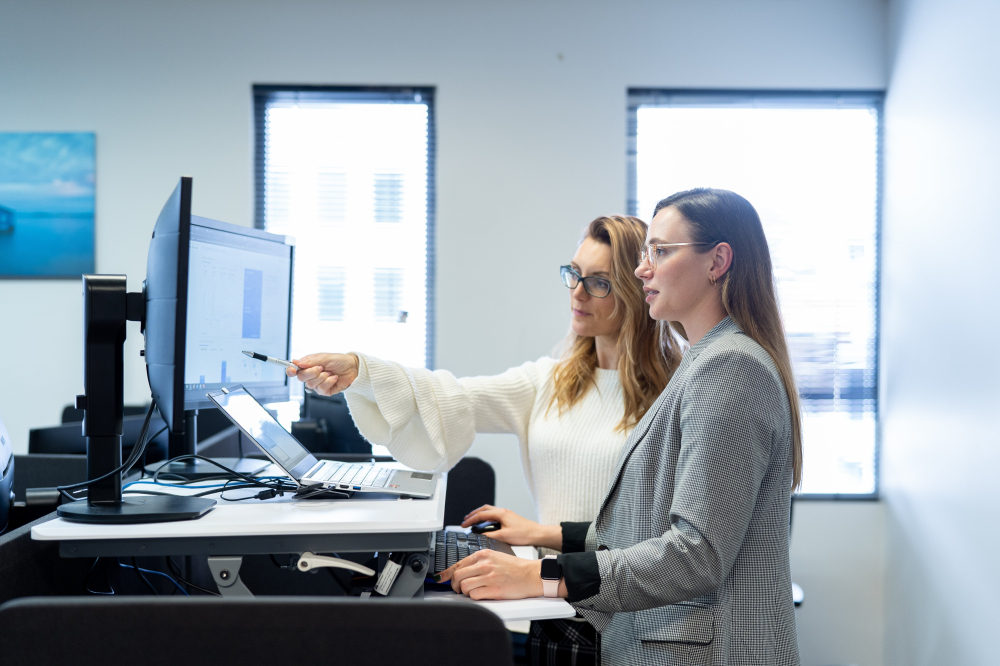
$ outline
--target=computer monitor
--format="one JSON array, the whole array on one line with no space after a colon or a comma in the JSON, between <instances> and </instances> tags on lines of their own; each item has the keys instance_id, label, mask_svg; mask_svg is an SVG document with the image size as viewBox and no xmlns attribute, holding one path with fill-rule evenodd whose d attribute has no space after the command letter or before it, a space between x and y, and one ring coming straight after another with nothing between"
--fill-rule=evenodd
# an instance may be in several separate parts
<instances>
[{"instance_id":1,"label":"computer monitor","mask_svg":"<svg viewBox=\"0 0 1000 666\"><path fill-rule=\"evenodd\" d=\"M247 350L287 359L290 349L291 303L293 248L290 238L191 215L191 178L183 178L156 221L147 262L146 294L145 355L151 391L171 432L183 434L185 411L215 407L206 396L208 391L235 384L243 384L262 402L287 400L290 386L282 367L250 359L241 352Z\"/></svg>"},{"instance_id":2,"label":"computer monitor","mask_svg":"<svg viewBox=\"0 0 1000 666\"><path fill-rule=\"evenodd\" d=\"M127 321L139 322L145 337L145 357L149 384L158 409L169 430L169 455L197 452L197 408L211 403L204 397L209 389L232 382L250 384L263 400L286 399L289 385L280 369L252 368L239 357L244 349L287 357L291 315L292 240L257 230L191 216L192 179L184 176L159 214L149 249L147 274L142 293L127 293L125 275L83 275L84 359L84 394L76 397L76 408L84 410L83 433L87 439L88 501L63 504L56 510L63 519L97 523L128 523L191 519L204 515L216 502L207 498L166 496L123 497L120 471L124 412L124 345Z\"/></svg>"},{"instance_id":3,"label":"computer monitor","mask_svg":"<svg viewBox=\"0 0 1000 666\"><path fill-rule=\"evenodd\" d=\"M169 457L197 453L197 409L215 408L206 393L240 383L261 402L278 402L289 398L289 380L281 366L259 362L241 353L245 350L288 359L290 344L293 244L289 237L191 215L191 179L183 177L157 219L147 259L145 340L148 375L153 397L172 435ZM194 477L196 462L187 461L183 470L174 464L169 471ZM219 468L205 465L204 474L219 474Z\"/></svg>"}]
</instances>

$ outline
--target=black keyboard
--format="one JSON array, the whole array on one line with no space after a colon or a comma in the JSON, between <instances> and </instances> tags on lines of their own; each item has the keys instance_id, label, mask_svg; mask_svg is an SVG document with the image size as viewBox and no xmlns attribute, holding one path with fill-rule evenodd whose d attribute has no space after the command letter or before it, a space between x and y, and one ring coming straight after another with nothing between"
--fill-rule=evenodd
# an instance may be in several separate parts
<instances>
[{"instance_id":1,"label":"black keyboard","mask_svg":"<svg viewBox=\"0 0 1000 666\"><path fill-rule=\"evenodd\" d=\"M480 550L493 550L511 555L515 555L508 544L490 538L485 535L442 530L435 533L435 537L432 546L431 557L433 573L438 573L453 565L471 554Z\"/></svg>"}]
</instances>

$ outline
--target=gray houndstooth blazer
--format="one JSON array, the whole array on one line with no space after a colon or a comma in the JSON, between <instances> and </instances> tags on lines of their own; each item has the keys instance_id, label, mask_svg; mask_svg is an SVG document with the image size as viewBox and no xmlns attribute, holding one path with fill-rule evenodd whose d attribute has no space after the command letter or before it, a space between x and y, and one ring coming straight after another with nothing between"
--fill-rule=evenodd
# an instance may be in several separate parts
<instances>
[{"instance_id":1,"label":"gray houndstooth blazer","mask_svg":"<svg viewBox=\"0 0 1000 666\"><path fill-rule=\"evenodd\" d=\"M783 383L770 356L728 317L689 350L666 389L635 429L624 448L598 517L586 533L586 549L595 550L600 574L599 592L573 604L601 632L602 664L799 665L790 575L788 523L792 474L790 411Z\"/></svg>"}]
</instances>

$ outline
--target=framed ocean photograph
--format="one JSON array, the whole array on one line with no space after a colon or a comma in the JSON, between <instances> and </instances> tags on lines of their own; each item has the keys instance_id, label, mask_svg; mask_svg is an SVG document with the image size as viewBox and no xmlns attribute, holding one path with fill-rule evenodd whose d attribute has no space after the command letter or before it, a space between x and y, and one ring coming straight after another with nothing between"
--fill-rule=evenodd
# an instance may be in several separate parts
<instances>
[{"instance_id":1,"label":"framed ocean photograph","mask_svg":"<svg viewBox=\"0 0 1000 666\"><path fill-rule=\"evenodd\" d=\"M94 272L95 172L95 133L0 133L0 279L79 279L82 274Z\"/></svg>"}]
</instances>

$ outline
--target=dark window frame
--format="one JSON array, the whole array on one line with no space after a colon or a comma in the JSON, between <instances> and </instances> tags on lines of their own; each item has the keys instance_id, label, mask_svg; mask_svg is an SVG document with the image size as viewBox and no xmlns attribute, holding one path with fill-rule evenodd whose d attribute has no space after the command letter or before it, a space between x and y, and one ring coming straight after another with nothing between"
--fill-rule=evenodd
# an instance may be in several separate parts
<instances>
[{"instance_id":1,"label":"dark window frame","mask_svg":"<svg viewBox=\"0 0 1000 666\"><path fill-rule=\"evenodd\" d=\"M629 215L637 215L637 111L640 106L666 104L725 107L730 106L768 108L835 108L839 106L846 108L868 107L875 110L877 119L876 160L875 272L874 285L874 332L875 338L874 361L874 400L875 438L874 464L875 490L869 494L801 493L795 495L795 499L817 501L878 501L881 493L881 468L882 430L881 407L881 323L882 229L884 178L884 110L885 90L781 90L662 88L636 88L627 89L626 163L627 173L627 186L626 209Z\"/></svg>"}]
</instances>

